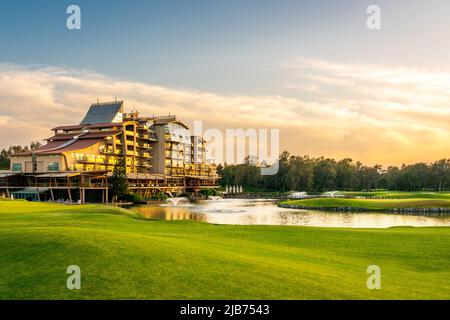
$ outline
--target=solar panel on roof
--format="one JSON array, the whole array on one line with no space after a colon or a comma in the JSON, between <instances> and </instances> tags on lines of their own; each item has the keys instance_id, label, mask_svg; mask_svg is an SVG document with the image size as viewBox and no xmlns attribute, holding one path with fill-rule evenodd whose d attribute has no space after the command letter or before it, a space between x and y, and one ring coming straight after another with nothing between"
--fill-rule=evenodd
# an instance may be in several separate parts
<instances>
[{"instance_id":1,"label":"solar panel on roof","mask_svg":"<svg viewBox=\"0 0 450 320\"><path fill-rule=\"evenodd\" d=\"M123 101L116 101L118 102L105 103L95 104L91 105L87 113L83 119L80 124L91 124L112 122L118 113L123 113Z\"/></svg>"}]
</instances>

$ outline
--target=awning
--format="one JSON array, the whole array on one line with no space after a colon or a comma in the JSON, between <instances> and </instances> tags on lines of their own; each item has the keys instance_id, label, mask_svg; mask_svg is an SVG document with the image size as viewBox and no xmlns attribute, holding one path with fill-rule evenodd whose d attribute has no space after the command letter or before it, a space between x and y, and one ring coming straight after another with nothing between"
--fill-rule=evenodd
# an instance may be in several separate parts
<instances>
[{"instance_id":1,"label":"awning","mask_svg":"<svg viewBox=\"0 0 450 320\"><path fill-rule=\"evenodd\" d=\"M190 178L202 180L208 180L216 178L214 177L204 176L200 176L186 175L187 178Z\"/></svg>"},{"instance_id":2,"label":"awning","mask_svg":"<svg viewBox=\"0 0 450 320\"><path fill-rule=\"evenodd\" d=\"M43 193L49 190L47 189L49 188L26 188L16 191L11 191L11 194L34 194Z\"/></svg>"},{"instance_id":3,"label":"awning","mask_svg":"<svg viewBox=\"0 0 450 320\"><path fill-rule=\"evenodd\" d=\"M70 177L77 176L81 174L80 172L75 172L77 173L56 173L42 174L34 176L37 178L65 178Z\"/></svg>"},{"instance_id":4,"label":"awning","mask_svg":"<svg viewBox=\"0 0 450 320\"><path fill-rule=\"evenodd\" d=\"M0 173L0 178L3 178L13 176L18 175L18 173L5 172L1 172L3 173Z\"/></svg>"},{"instance_id":5,"label":"awning","mask_svg":"<svg viewBox=\"0 0 450 320\"><path fill-rule=\"evenodd\" d=\"M164 177L162 177L158 175L146 173L129 173L131 174L127 174L127 178L130 179L135 179L152 180L164 180Z\"/></svg>"}]
</instances>

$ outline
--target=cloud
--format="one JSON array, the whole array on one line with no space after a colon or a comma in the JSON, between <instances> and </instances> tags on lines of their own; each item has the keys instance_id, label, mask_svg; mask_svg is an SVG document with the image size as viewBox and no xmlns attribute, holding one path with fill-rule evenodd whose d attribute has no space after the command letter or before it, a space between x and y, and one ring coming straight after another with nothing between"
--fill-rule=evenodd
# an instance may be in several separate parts
<instances>
[{"instance_id":1,"label":"cloud","mask_svg":"<svg viewBox=\"0 0 450 320\"><path fill-rule=\"evenodd\" d=\"M388 66L364 64L343 64L315 59L293 58L279 65L291 76L293 83L286 84L295 90L294 84L300 87L299 83L307 83L311 87L318 88L321 92L314 97L320 111L315 115L322 120L313 121L315 127L326 121L330 121L331 125L324 125L324 131L328 131L334 137L327 139L323 138L319 145L333 154L349 154L353 157L373 163L378 162L383 164L422 161L430 161L442 157L450 157L446 142L450 137L450 71L442 69L428 69L403 66Z\"/></svg>"},{"instance_id":2,"label":"cloud","mask_svg":"<svg viewBox=\"0 0 450 320\"><path fill-rule=\"evenodd\" d=\"M430 70L401 66L397 67L361 64L342 64L319 60L294 58L281 64L281 69L293 80L281 86L286 94L260 96L238 95L220 95L210 92L171 88L150 84L116 79L90 71L51 67L47 68L9 64L0 64L0 146L5 147L11 144L24 144L50 136L50 129L58 125L79 123L91 102L98 100L107 101L115 99L124 99L128 110L135 108L145 115L154 115L176 114L179 119L190 124L196 120L203 120L205 128L279 128L281 134L280 149L287 149L294 153L329 156L338 158L349 157L369 163L398 164L405 162L428 161L449 156L447 148L450 132L450 72L445 70ZM308 99L302 96L305 91L309 94Z\"/></svg>"}]
</instances>

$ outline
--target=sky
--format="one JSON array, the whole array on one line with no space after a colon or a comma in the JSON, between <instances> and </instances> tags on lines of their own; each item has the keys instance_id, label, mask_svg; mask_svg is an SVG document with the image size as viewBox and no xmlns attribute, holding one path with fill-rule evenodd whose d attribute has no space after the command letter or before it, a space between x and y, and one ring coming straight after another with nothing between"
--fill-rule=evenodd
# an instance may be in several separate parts
<instances>
[{"instance_id":1,"label":"sky","mask_svg":"<svg viewBox=\"0 0 450 320\"><path fill-rule=\"evenodd\" d=\"M189 124L202 119L205 127L221 129L247 128L280 130L280 149L296 154L342 158L348 157L369 164L396 165L449 158L448 143L450 136L450 32L450 2L443 0L411 1L351 0L333 1L203 0L133 1L105 0L73 1L57 0L2 0L0 4L0 148L15 144L24 144L51 136L50 129L58 125L79 123L91 102L123 99L128 109L135 108L145 114L174 114ZM73 3L81 7L81 30L68 30L66 8ZM368 5L377 5L381 10L381 30L369 30L366 25Z\"/></svg>"}]
</instances>

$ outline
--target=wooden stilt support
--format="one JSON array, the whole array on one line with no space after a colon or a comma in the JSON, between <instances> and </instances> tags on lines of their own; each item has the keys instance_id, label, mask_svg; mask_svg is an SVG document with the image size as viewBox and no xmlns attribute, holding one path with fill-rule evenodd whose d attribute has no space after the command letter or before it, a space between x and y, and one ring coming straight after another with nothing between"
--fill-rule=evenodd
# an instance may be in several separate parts
<instances>
[{"instance_id":1,"label":"wooden stilt support","mask_svg":"<svg viewBox=\"0 0 450 320\"><path fill-rule=\"evenodd\" d=\"M68 190L69 201L72 202L72 198L70 188L66 189Z\"/></svg>"},{"instance_id":2,"label":"wooden stilt support","mask_svg":"<svg viewBox=\"0 0 450 320\"><path fill-rule=\"evenodd\" d=\"M81 197L80 195L81 199L81 204L85 204L85 190L86 189L82 188L80 190Z\"/></svg>"},{"instance_id":3,"label":"wooden stilt support","mask_svg":"<svg viewBox=\"0 0 450 320\"><path fill-rule=\"evenodd\" d=\"M54 196L54 194L52 188L48 189L50 190L51 198L53 202L55 201Z\"/></svg>"}]
</instances>

